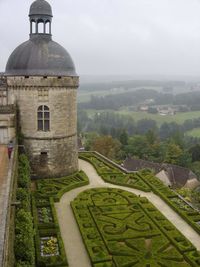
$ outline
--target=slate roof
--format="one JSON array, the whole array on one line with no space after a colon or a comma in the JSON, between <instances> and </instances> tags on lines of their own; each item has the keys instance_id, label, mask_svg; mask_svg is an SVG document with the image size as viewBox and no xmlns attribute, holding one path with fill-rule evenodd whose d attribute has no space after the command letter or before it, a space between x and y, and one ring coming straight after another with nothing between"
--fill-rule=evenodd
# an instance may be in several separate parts
<instances>
[{"instance_id":1,"label":"slate roof","mask_svg":"<svg viewBox=\"0 0 200 267\"><path fill-rule=\"evenodd\" d=\"M50 5L47 1L43 0L37 0L33 2L30 8L29 15L29 16L36 15L45 15L52 16L52 9Z\"/></svg>"},{"instance_id":2,"label":"slate roof","mask_svg":"<svg viewBox=\"0 0 200 267\"><path fill-rule=\"evenodd\" d=\"M157 174L163 170L165 171L169 180L171 185L174 187L182 187L186 184L188 180L197 179L196 175L190 170L187 168L175 165L163 163L156 163L144 160L132 158L127 158L123 163L123 167L129 171L137 171L141 169L145 169L146 168L151 169Z\"/></svg>"}]
</instances>

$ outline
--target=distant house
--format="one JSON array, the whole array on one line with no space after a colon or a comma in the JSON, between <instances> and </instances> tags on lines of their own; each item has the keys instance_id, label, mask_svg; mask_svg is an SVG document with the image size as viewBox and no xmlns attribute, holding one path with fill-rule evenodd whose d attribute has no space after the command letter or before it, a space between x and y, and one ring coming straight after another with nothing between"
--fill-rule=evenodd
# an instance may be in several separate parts
<instances>
[{"instance_id":1,"label":"distant house","mask_svg":"<svg viewBox=\"0 0 200 267\"><path fill-rule=\"evenodd\" d=\"M147 112L149 108L147 105L141 105L139 108L140 111Z\"/></svg>"},{"instance_id":2,"label":"distant house","mask_svg":"<svg viewBox=\"0 0 200 267\"><path fill-rule=\"evenodd\" d=\"M158 109L158 113L163 116L168 115L172 115L172 116L176 114L176 111L175 110L171 108L166 108L168 109Z\"/></svg>"},{"instance_id":3,"label":"distant house","mask_svg":"<svg viewBox=\"0 0 200 267\"><path fill-rule=\"evenodd\" d=\"M195 174L190 170L186 168L175 165L163 163L161 164L139 159L131 158L127 158L123 163L123 167L129 171L139 171L139 170L147 168L152 170L155 174L155 176L159 178L165 184L174 188L179 188L183 187L192 189L195 188L200 185L200 183L197 178Z\"/></svg>"}]
</instances>

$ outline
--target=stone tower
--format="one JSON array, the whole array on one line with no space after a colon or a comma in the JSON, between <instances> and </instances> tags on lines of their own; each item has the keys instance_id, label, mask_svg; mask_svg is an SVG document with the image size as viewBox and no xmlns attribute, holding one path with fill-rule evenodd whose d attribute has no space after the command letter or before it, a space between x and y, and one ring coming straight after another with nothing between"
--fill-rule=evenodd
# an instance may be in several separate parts
<instances>
[{"instance_id":1,"label":"stone tower","mask_svg":"<svg viewBox=\"0 0 200 267\"><path fill-rule=\"evenodd\" d=\"M77 132L77 109L76 104L77 90L79 83L79 78L76 73L73 61L67 51L60 45L52 40L51 30L52 16L52 10L50 4L44 0L37 0L31 5L29 14L30 22L30 39L17 47L10 56L8 60L5 73L7 80L9 102L17 104L19 108L21 132L24 138L25 147L29 157L34 174L38 177L58 177L70 174L78 170Z\"/></svg>"}]
</instances>

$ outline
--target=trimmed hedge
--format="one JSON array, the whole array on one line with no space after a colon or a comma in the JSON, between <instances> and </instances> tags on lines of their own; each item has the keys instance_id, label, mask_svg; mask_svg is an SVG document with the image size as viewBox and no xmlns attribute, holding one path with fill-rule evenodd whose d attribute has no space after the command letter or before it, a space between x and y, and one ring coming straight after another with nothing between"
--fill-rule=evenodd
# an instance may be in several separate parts
<instances>
[{"instance_id":1,"label":"trimmed hedge","mask_svg":"<svg viewBox=\"0 0 200 267\"><path fill-rule=\"evenodd\" d=\"M55 267L58 266L68 266L67 260L63 243L60 232L59 225L54 204L54 203L59 201L63 194L75 188L80 187L89 183L88 179L84 172L81 171L67 177L52 179L48 179L40 180L36 181L36 191L32 195L32 211L34 219L34 224L36 231L35 241L36 247L36 262L37 266ZM41 237L56 237L58 243L59 251L59 255L45 257L41 256ZM45 215L46 220L41 219ZM50 220L47 223L47 218Z\"/></svg>"},{"instance_id":2,"label":"trimmed hedge","mask_svg":"<svg viewBox=\"0 0 200 267\"><path fill-rule=\"evenodd\" d=\"M15 223L15 242L14 246L15 250L15 257L18 263L19 261L21 265L25 264L34 265L35 261L35 254L33 238L34 234L32 218L30 212L25 211L21 209L17 211Z\"/></svg>"},{"instance_id":3,"label":"trimmed hedge","mask_svg":"<svg viewBox=\"0 0 200 267\"><path fill-rule=\"evenodd\" d=\"M31 204L30 189L30 169L29 162L26 156L23 154L19 155L18 178L18 186L16 194L16 198L20 203L16 210L15 221L15 232L14 249L16 262L15 265L19 267L20 266L35 266L35 258L34 237L33 218L30 211Z\"/></svg>"},{"instance_id":4,"label":"trimmed hedge","mask_svg":"<svg viewBox=\"0 0 200 267\"><path fill-rule=\"evenodd\" d=\"M79 158L84 160L87 161L93 165L97 172L105 182L111 183L117 185L125 186L128 187L133 188L147 192L151 191L150 187L139 177L135 174L134 173L130 174L125 173L119 168L118 168L114 165L113 165L109 162L92 152L90 153L85 152L83 153L79 153Z\"/></svg>"},{"instance_id":5,"label":"trimmed hedge","mask_svg":"<svg viewBox=\"0 0 200 267\"><path fill-rule=\"evenodd\" d=\"M55 202L60 202L59 201L63 194L75 188L83 186L88 184L89 182L88 178L83 171L81 171L67 177L52 179L45 179L36 181L36 184L37 190L35 194L36 198L40 199L52 197L53 198Z\"/></svg>"},{"instance_id":6,"label":"trimmed hedge","mask_svg":"<svg viewBox=\"0 0 200 267\"><path fill-rule=\"evenodd\" d=\"M169 187L165 186L162 181L161 181L156 177L148 170L143 170L139 172L135 173L127 174L127 172L123 172L121 169L116 167L117 166L106 161L105 157L101 157L93 152L82 152L78 154L80 158L87 161L92 164L95 168L97 172L102 178L106 182L118 185L129 187L148 192L148 191L152 191L161 198L176 212L196 231L200 234L200 223L196 223L200 221L200 213L196 211L186 203L178 197L178 195L172 191ZM184 202L185 210L176 203L175 204L174 200L179 198L180 201ZM128 175L133 176L133 183L128 183ZM107 171L105 173L105 165ZM110 167L110 172L108 171Z\"/></svg>"},{"instance_id":7,"label":"trimmed hedge","mask_svg":"<svg viewBox=\"0 0 200 267\"><path fill-rule=\"evenodd\" d=\"M142 171L137 174L144 182L146 182L153 192L163 199L167 204L185 220L192 228L200 234L200 225L196 223L198 222L196 221L200 221L200 213L196 211L186 203L178 197L178 195L174 193L171 189L167 187L157 178L151 174L150 173L146 174L146 171ZM183 202L183 205L188 207L184 210L181 206L174 202L175 199L179 199L179 201Z\"/></svg>"},{"instance_id":8,"label":"trimmed hedge","mask_svg":"<svg viewBox=\"0 0 200 267\"><path fill-rule=\"evenodd\" d=\"M72 208L84 242L91 260L92 266L98 267L107 266L158 266L182 267L191 266L195 267L199 266L200 256L195 247L145 198L142 198L128 192L119 189L105 188L95 188L83 192L78 195L71 204Z\"/></svg>"}]
</instances>

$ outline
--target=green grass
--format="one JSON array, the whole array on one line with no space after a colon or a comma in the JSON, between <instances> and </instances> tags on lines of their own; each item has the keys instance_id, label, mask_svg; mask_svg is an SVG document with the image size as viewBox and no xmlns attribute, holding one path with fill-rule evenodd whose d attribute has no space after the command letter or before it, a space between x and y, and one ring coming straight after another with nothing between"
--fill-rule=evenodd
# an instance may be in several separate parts
<instances>
[{"instance_id":1,"label":"green grass","mask_svg":"<svg viewBox=\"0 0 200 267\"><path fill-rule=\"evenodd\" d=\"M200 138L200 128L194 128L196 129L192 129L191 131L186 132L187 137L188 136Z\"/></svg>"},{"instance_id":2,"label":"green grass","mask_svg":"<svg viewBox=\"0 0 200 267\"><path fill-rule=\"evenodd\" d=\"M89 117L93 117L96 113L100 113L108 111L117 113L118 114L131 116L136 121L143 119L151 119L156 121L158 126L159 126L165 122L169 123L171 122L175 122L179 124L183 124L185 120L191 119L200 118L200 111L183 112L175 114L176 115L168 115L164 116L157 114L151 114L144 112L137 111L139 112L131 111L127 110L127 107L126 109L122 109L118 111L108 110L93 110L91 109L87 110L88 114Z\"/></svg>"},{"instance_id":3,"label":"green grass","mask_svg":"<svg viewBox=\"0 0 200 267\"><path fill-rule=\"evenodd\" d=\"M131 115L136 121L143 119L151 119L156 121L159 127L162 123L167 122L167 123L171 122L175 122L179 124L183 124L185 120L199 118L200 116L200 111L186 112L178 113L174 115L168 115L164 116L157 114L151 114L143 112L133 112L125 110L122 110L118 112L121 114L127 115Z\"/></svg>"},{"instance_id":4,"label":"green grass","mask_svg":"<svg viewBox=\"0 0 200 267\"><path fill-rule=\"evenodd\" d=\"M155 267L164 266L179 267L199 266L200 262L200 255L192 244L174 227L172 223L167 220L146 198L139 197L129 192L123 190L111 188L97 188L87 190L78 195L71 204L78 225L93 266L96 267L148 267Z\"/></svg>"},{"instance_id":5,"label":"green grass","mask_svg":"<svg viewBox=\"0 0 200 267\"><path fill-rule=\"evenodd\" d=\"M96 90L92 91L78 90L78 103L86 102L90 101L91 96L102 97L109 95L115 95L123 93L132 92L137 91L135 90L141 89L141 88L141 87L137 87L126 89L122 87L118 88L112 88L112 84L111 83L111 88L108 90ZM150 89L159 91L163 88L161 87L144 86L142 88L146 89Z\"/></svg>"}]
</instances>

